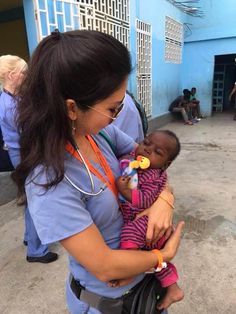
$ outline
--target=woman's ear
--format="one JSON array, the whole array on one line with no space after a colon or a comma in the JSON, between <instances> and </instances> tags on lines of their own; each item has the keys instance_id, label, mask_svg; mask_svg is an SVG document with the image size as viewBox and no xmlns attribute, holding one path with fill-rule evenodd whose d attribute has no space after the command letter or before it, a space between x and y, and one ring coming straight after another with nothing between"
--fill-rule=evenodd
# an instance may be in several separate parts
<instances>
[{"instance_id":1,"label":"woman's ear","mask_svg":"<svg viewBox=\"0 0 236 314\"><path fill-rule=\"evenodd\" d=\"M12 81L14 80L14 76L15 72L13 71L9 71L11 72L8 72L6 76L7 80Z\"/></svg>"},{"instance_id":2,"label":"woman's ear","mask_svg":"<svg viewBox=\"0 0 236 314\"><path fill-rule=\"evenodd\" d=\"M78 115L78 108L74 100L70 99L67 99L66 102L67 109L69 118L72 120L76 120Z\"/></svg>"}]
</instances>

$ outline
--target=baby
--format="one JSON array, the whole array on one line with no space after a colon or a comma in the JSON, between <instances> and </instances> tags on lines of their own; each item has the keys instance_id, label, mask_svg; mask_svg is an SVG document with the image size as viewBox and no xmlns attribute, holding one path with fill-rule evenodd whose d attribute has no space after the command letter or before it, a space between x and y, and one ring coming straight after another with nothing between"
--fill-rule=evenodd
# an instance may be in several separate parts
<instances>
[{"instance_id":1,"label":"baby","mask_svg":"<svg viewBox=\"0 0 236 314\"><path fill-rule=\"evenodd\" d=\"M158 130L148 135L130 155L130 160L138 160L142 163L146 163L146 158L151 162L147 170L142 165L137 170L137 177L132 177L127 173L127 169L123 169L123 175L117 179L117 187L121 197L121 208L124 220L124 225L121 232L121 240L120 247L123 249L161 249L164 245L167 239L164 235L151 247L146 245L146 235L148 220L147 215L135 220L136 215L152 205L155 200L157 199L167 183L167 175L166 170L177 156L180 151L180 143L176 135L172 132L168 130ZM167 267L156 273L157 278L159 279L163 287L167 287L167 292L165 297L159 306L159 309L170 305L171 303L179 301L183 298L183 293L177 284L178 275L175 266L168 262ZM130 180L137 181L136 188L130 186ZM124 165L124 161L121 161L121 165Z\"/></svg>"}]
</instances>

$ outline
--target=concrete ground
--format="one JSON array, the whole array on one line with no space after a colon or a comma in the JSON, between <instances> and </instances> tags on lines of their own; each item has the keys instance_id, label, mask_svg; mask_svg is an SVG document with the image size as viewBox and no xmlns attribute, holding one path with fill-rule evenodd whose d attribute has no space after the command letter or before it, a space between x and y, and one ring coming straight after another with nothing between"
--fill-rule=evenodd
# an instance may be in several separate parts
<instances>
[{"instance_id":1,"label":"concrete ground","mask_svg":"<svg viewBox=\"0 0 236 314\"><path fill-rule=\"evenodd\" d=\"M231 314L236 313L236 217L235 213L236 203L236 188L235 184L236 172L236 122L232 120L232 114L218 114L210 117L193 126L187 126L179 122L172 122L164 127L174 131L179 137L182 144L181 154L169 169L169 177L176 196L175 221L182 219L186 220L186 227L178 254L174 262L179 272L180 279L179 283L185 292L185 299L181 302L172 306L169 310L169 314L214 314L218 313ZM14 199L15 190L10 181L8 174L1 174L0 179L0 253L0 314L56 314L67 313L64 294L64 283L67 272L67 257L63 249L57 244L52 249L60 255L59 260L49 265L33 264L25 262L25 249L22 243L23 227L22 208L16 207Z\"/></svg>"}]
</instances>

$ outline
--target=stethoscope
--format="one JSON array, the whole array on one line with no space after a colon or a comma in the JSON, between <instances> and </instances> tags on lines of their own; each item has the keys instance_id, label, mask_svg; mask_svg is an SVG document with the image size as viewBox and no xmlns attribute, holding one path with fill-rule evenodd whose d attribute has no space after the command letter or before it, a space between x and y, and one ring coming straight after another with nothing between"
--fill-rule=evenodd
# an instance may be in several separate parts
<instances>
[{"instance_id":1,"label":"stethoscope","mask_svg":"<svg viewBox=\"0 0 236 314\"><path fill-rule=\"evenodd\" d=\"M64 176L68 183L69 183L78 191L86 195L91 196L97 196L101 194L105 189L106 188L106 184L105 184L100 188L98 192L95 192L95 187L91 172L84 158L79 150L78 146L74 143L74 145L73 145L80 157L85 167L90 181L91 187L91 192L88 192L83 190L79 187L65 174L64 175Z\"/></svg>"}]
</instances>

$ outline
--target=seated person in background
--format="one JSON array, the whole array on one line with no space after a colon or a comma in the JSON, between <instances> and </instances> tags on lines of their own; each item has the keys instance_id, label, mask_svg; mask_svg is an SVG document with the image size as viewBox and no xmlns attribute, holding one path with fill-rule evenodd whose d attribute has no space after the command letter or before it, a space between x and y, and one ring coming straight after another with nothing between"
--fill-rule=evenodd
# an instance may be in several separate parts
<instances>
[{"instance_id":1,"label":"seated person in background","mask_svg":"<svg viewBox=\"0 0 236 314\"><path fill-rule=\"evenodd\" d=\"M184 120L185 124L189 125L193 125L193 122L190 121L188 116L189 112L189 108L188 105L190 101L190 96L191 92L187 89L184 89L183 91L183 95L179 96L170 104L169 109L170 112L180 112Z\"/></svg>"},{"instance_id":2,"label":"seated person in background","mask_svg":"<svg viewBox=\"0 0 236 314\"><path fill-rule=\"evenodd\" d=\"M146 238L146 234L148 222L148 218L143 211L151 206L157 199L167 183L167 175L166 170L177 156L180 151L180 144L179 140L175 134L168 130L159 130L151 133L140 144L135 150L128 155L128 159L124 159L120 162L123 175L117 178L117 185L121 200L120 203L124 221L124 225L121 232L121 241L120 245L121 249L142 249L146 250L155 249L161 249L170 235L171 231L162 236L157 242L147 246ZM167 263L167 268L162 268L156 273L156 277L160 280L162 287L167 287L167 292L163 300L159 305L159 309L167 308L172 303L179 301L183 298L183 292L177 284L178 275L175 267L172 263ZM112 281L111 285L116 287L117 281ZM135 219L137 215L143 212L143 216Z\"/></svg>"},{"instance_id":3,"label":"seated person in background","mask_svg":"<svg viewBox=\"0 0 236 314\"><path fill-rule=\"evenodd\" d=\"M232 99L232 97L236 92L236 83L235 81L234 86L230 94L229 95L229 101L233 100ZM235 102L234 107L235 111L234 115L233 120L236 120L236 95L235 97Z\"/></svg>"},{"instance_id":4,"label":"seated person in background","mask_svg":"<svg viewBox=\"0 0 236 314\"><path fill-rule=\"evenodd\" d=\"M196 93L196 88L194 87L192 87L190 94L190 103L188 105L189 108L193 119L197 121L200 121L202 116L200 112L200 102L197 98Z\"/></svg>"}]
</instances>

